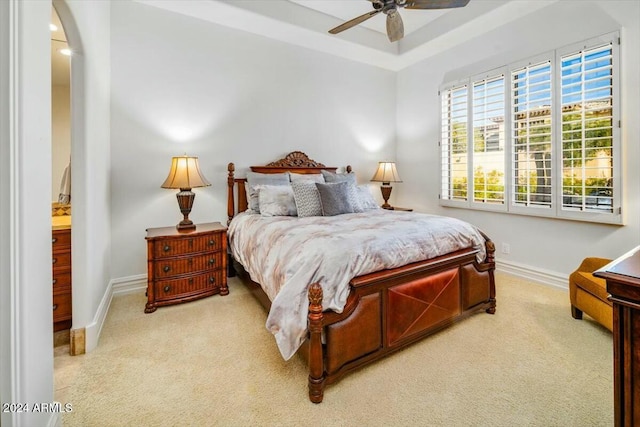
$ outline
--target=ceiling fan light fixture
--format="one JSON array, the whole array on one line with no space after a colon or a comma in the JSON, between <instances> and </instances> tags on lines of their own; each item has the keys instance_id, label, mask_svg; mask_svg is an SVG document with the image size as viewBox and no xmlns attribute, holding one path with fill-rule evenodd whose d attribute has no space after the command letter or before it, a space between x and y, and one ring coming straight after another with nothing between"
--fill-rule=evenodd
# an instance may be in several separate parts
<instances>
[{"instance_id":1,"label":"ceiling fan light fixture","mask_svg":"<svg viewBox=\"0 0 640 427\"><path fill-rule=\"evenodd\" d=\"M402 19L398 11L394 8L387 12L386 28L388 37L391 42L395 42L403 38L404 34L404 28Z\"/></svg>"}]
</instances>

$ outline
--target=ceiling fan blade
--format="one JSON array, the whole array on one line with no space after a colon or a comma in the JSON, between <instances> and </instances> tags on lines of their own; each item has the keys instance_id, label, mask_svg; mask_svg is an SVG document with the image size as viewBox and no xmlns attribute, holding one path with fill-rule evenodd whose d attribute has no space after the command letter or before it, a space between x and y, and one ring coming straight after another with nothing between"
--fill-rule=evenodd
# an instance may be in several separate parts
<instances>
[{"instance_id":1,"label":"ceiling fan blade","mask_svg":"<svg viewBox=\"0 0 640 427\"><path fill-rule=\"evenodd\" d=\"M388 37L391 42L397 41L403 38L404 34L404 28L402 19L399 12L395 10L391 11L387 14L386 24Z\"/></svg>"},{"instance_id":2,"label":"ceiling fan blade","mask_svg":"<svg viewBox=\"0 0 640 427\"><path fill-rule=\"evenodd\" d=\"M365 21L374 16L383 10L379 9L378 10L374 10L348 21L330 30L329 29L329 33L336 34L348 29Z\"/></svg>"},{"instance_id":3,"label":"ceiling fan blade","mask_svg":"<svg viewBox=\"0 0 640 427\"><path fill-rule=\"evenodd\" d=\"M407 0L406 5L405 3L404 8L409 9L434 9L457 8L466 6L469 2L469 0Z\"/></svg>"}]
</instances>

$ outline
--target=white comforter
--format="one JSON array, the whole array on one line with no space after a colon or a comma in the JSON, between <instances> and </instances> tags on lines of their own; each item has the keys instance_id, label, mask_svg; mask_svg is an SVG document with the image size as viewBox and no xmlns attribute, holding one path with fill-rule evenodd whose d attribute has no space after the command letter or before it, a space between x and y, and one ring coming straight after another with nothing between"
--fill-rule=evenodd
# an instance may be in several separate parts
<instances>
[{"instance_id":1,"label":"white comforter","mask_svg":"<svg viewBox=\"0 0 640 427\"><path fill-rule=\"evenodd\" d=\"M366 212L326 217L263 217L258 214L243 213L236 216L230 224L228 232L230 248L235 259L243 265L254 281L259 282L273 303L265 325L274 335L283 358L287 360L296 352L306 336L308 307L307 290L310 283L319 282L323 289L323 308L342 312L349 293L349 281L354 277L380 270L399 267L414 262L432 258L460 249L472 247L479 249L477 256L480 263L485 259L484 238L474 226L454 218L407 212L396 212L379 209Z\"/></svg>"}]
</instances>

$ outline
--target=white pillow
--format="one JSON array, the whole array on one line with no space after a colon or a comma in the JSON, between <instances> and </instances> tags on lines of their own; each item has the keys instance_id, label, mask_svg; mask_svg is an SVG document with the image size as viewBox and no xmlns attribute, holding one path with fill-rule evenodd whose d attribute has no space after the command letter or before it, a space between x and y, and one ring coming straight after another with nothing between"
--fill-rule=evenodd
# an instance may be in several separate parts
<instances>
[{"instance_id":1,"label":"white pillow","mask_svg":"<svg viewBox=\"0 0 640 427\"><path fill-rule=\"evenodd\" d=\"M292 188L290 185L259 185L255 187L258 192L260 214L263 216L297 216L297 211Z\"/></svg>"},{"instance_id":2,"label":"white pillow","mask_svg":"<svg viewBox=\"0 0 640 427\"><path fill-rule=\"evenodd\" d=\"M347 181L357 185L357 181L355 173L351 172L352 173L335 173L331 171L323 170L321 172L324 178L325 182L330 183Z\"/></svg>"},{"instance_id":3,"label":"white pillow","mask_svg":"<svg viewBox=\"0 0 640 427\"><path fill-rule=\"evenodd\" d=\"M380 209L380 207L376 201L371 193L369 186L365 185L360 185L356 187L360 202L361 207L364 211L376 209Z\"/></svg>"},{"instance_id":4,"label":"white pillow","mask_svg":"<svg viewBox=\"0 0 640 427\"><path fill-rule=\"evenodd\" d=\"M299 180L316 182L320 183L324 183L325 181L324 177L321 173L315 174L308 174L289 172L290 179L291 181L295 181Z\"/></svg>"},{"instance_id":5,"label":"white pillow","mask_svg":"<svg viewBox=\"0 0 640 427\"><path fill-rule=\"evenodd\" d=\"M259 201L258 196L258 192L255 187L259 185L289 185L289 174L288 172L272 174L248 172L246 177L247 179L247 183L245 187L247 196L248 208L255 213L260 213Z\"/></svg>"}]
</instances>

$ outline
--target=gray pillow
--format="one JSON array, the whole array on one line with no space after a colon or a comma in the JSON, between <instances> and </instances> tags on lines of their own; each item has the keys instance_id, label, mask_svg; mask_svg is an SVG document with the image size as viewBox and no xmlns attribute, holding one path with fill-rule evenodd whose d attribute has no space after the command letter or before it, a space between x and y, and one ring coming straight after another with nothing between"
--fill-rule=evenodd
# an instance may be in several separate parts
<instances>
[{"instance_id":1,"label":"gray pillow","mask_svg":"<svg viewBox=\"0 0 640 427\"><path fill-rule=\"evenodd\" d=\"M299 217L322 216L322 208L320 200L320 196L315 182L303 180L295 180L290 183L293 190L295 203Z\"/></svg>"},{"instance_id":2,"label":"gray pillow","mask_svg":"<svg viewBox=\"0 0 640 427\"><path fill-rule=\"evenodd\" d=\"M338 174L330 171L324 170L320 170L323 176L326 183L344 182L345 181L353 183L355 185L357 185L356 177L355 173L344 173Z\"/></svg>"},{"instance_id":3,"label":"gray pillow","mask_svg":"<svg viewBox=\"0 0 640 427\"><path fill-rule=\"evenodd\" d=\"M247 182L246 189L248 205L250 210L256 213L260 213L259 204L259 193L255 186L262 185L289 185L289 172L272 174L249 172L247 174Z\"/></svg>"},{"instance_id":4,"label":"gray pillow","mask_svg":"<svg viewBox=\"0 0 640 427\"><path fill-rule=\"evenodd\" d=\"M356 187L353 183L344 181L343 182L327 183L324 184L320 183L315 184L318 190L320 197L323 216L330 216L348 213L363 212L359 199Z\"/></svg>"}]
</instances>

